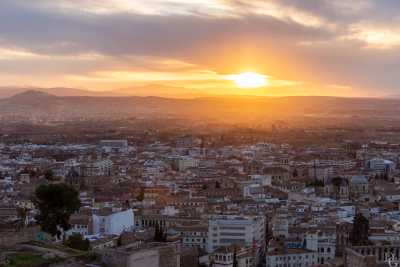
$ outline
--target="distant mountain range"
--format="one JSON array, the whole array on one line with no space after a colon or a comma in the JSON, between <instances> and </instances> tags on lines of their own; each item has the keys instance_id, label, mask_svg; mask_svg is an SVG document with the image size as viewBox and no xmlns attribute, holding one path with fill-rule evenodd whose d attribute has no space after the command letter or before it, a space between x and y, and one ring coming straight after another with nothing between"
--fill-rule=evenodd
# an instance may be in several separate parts
<instances>
[{"instance_id":1,"label":"distant mountain range","mask_svg":"<svg viewBox=\"0 0 400 267\"><path fill-rule=\"evenodd\" d=\"M0 99L9 97L28 91L36 91L43 92L57 96L110 96L117 95L117 93L111 92L113 91L107 92L96 92L87 90L71 88L58 87L52 88L25 87L0 87Z\"/></svg>"},{"instance_id":2,"label":"distant mountain range","mask_svg":"<svg viewBox=\"0 0 400 267\"><path fill-rule=\"evenodd\" d=\"M78 118L97 118L134 117L173 117L199 119L215 119L227 121L255 122L271 119L283 119L293 117L336 117L351 118L355 123L357 118L373 118L388 117L397 118L400 111L400 99L347 98L310 96L300 97L281 97L277 98L259 97L201 97L189 99L180 99L156 97L128 96L115 96L99 95L75 96L79 91L67 89L57 90L71 96L58 96L44 91L30 90L0 100L0 117L49 118L59 120Z\"/></svg>"},{"instance_id":3,"label":"distant mountain range","mask_svg":"<svg viewBox=\"0 0 400 267\"><path fill-rule=\"evenodd\" d=\"M43 92L57 96L95 96L99 97L122 96L157 96L171 98L190 98L204 96L208 96L200 91L200 90L177 87L157 85L147 85L138 87L126 88L104 91L92 91L88 90L71 88L61 87L48 88L32 87L0 87L0 99L6 98L28 91L38 91Z\"/></svg>"}]
</instances>

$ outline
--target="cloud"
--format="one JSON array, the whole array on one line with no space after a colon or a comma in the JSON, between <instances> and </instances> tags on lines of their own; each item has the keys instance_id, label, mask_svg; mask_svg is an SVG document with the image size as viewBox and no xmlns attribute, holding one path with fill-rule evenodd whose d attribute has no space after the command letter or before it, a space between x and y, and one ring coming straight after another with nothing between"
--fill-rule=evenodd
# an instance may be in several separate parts
<instances>
[{"instance_id":1,"label":"cloud","mask_svg":"<svg viewBox=\"0 0 400 267\"><path fill-rule=\"evenodd\" d=\"M351 27L349 35L344 37L346 38L360 41L365 43L368 48L385 49L390 49L400 47L400 29L385 27L373 26L361 24L356 24Z\"/></svg>"},{"instance_id":2,"label":"cloud","mask_svg":"<svg viewBox=\"0 0 400 267\"><path fill-rule=\"evenodd\" d=\"M357 0L349 1L313 0L255 0L251 1L237 0L106 0L102 1L88 0L29 1L21 0L1 0L0 5L0 70L12 77L40 73L41 81L47 72L49 79L55 76L65 78L66 85L71 77L87 77L96 73L103 77L105 73L129 73L128 77L136 77L141 73L171 74L202 70L223 75L237 72L249 68L284 81L302 81L319 84L346 84L353 88L364 88L365 92L373 90L396 90L400 80L398 73L400 63L396 59L399 41L398 19L394 16L400 7L399 0ZM62 82L61 78L54 81Z\"/></svg>"}]
</instances>

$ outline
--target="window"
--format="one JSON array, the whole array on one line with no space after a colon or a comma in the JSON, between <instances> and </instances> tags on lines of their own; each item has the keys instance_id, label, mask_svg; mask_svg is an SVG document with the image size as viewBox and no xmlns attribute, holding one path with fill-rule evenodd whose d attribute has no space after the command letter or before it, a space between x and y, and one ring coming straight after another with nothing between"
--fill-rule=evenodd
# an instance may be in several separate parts
<instances>
[{"instance_id":1,"label":"window","mask_svg":"<svg viewBox=\"0 0 400 267\"><path fill-rule=\"evenodd\" d=\"M245 240L243 239L220 239L220 243L245 243Z\"/></svg>"},{"instance_id":2,"label":"window","mask_svg":"<svg viewBox=\"0 0 400 267\"><path fill-rule=\"evenodd\" d=\"M245 236L245 233L236 233L232 232L230 233L225 232L221 232L220 235L223 236Z\"/></svg>"},{"instance_id":3,"label":"window","mask_svg":"<svg viewBox=\"0 0 400 267\"><path fill-rule=\"evenodd\" d=\"M245 230L245 227L233 226L221 226L220 229L223 230Z\"/></svg>"}]
</instances>

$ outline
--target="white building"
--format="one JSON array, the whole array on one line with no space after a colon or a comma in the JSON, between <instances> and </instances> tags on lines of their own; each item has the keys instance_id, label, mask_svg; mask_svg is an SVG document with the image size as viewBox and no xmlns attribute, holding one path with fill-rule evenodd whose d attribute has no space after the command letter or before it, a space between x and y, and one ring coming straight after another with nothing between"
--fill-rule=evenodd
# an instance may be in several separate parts
<instances>
[{"instance_id":1,"label":"white building","mask_svg":"<svg viewBox=\"0 0 400 267\"><path fill-rule=\"evenodd\" d=\"M317 252L318 256L318 264L325 264L326 262L335 258L336 246L336 231L332 229L317 229L319 230L314 230L307 232L305 239L306 243L306 249Z\"/></svg>"},{"instance_id":2,"label":"white building","mask_svg":"<svg viewBox=\"0 0 400 267\"><path fill-rule=\"evenodd\" d=\"M272 176L270 175L250 175L251 180L262 186L271 186L272 180Z\"/></svg>"},{"instance_id":3,"label":"white building","mask_svg":"<svg viewBox=\"0 0 400 267\"><path fill-rule=\"evenodd\" d=\"M70 220L70 224L71 228L67 231L66 230L65 234L67 237L72 235L75 234L79 234L84 237L88 235L92 234L92 227L93 225L92 220L92 216L86 215L75 215L75 214L71 216Z\"/></svg>"},{"instance_id":4,"label":"white building","mask_svg":"<svg viewBox=\"0 0 400 267\"><path fill-rule=\"evenodd\" d=\"M100 146L107 152L127 152L128 150L128 141L126 140L101 140L100 142Z\"/></svg>"},{"instance_id":5,"label":"white building","mask_svg":"<svg viewBox=\"0 0 400 267\"><path fill-rule=\"evenodd\" d=\"M207 252L208 250L209 254L219 247L224 246L229 246L235 244L244 247L251 247L257 250L258 254L261 254L265 248L265 234L266 220L264 216L246 216L224 215L213 215L209 217Z\"/></svg>"},{"instance_id":6,"label":"white building","mask_svg":"<svg viewBox=\"0 0 400 267\"><path fill-rule=\"evenodd\" d=\"M99 176L111 176L112 172L113 163L111 160L105 159L107 160L100 160L83 164L82 168L83 170L83 175L88 177Z\"/></svg>"},{"instance_id":7,"label":"white building","mask_svg":"<svg viewBox=\"0 0 400 267\"><path fill-rule=\"evenodd\" d=\"M132 209L126 209L128 210L113 213L112 212L105 214L94 214L92 219L93 225L93 234L98 235L96 234L105 235L110 235L112 234L117 235L121 234L125 230L134 230L134 214Z\"/></svg>"},{"instance_id":8,"label":"white building","mask_svg":"<svg viewBox=\"0 0 400 267\"><path fill-rule=\"evenodd\" d=\"M266 267L281 267L285 266L302 267L309 267L317 265L317 260L318 256L316 252L310 250L302 249L288 249L284 251L278 251L268 252L266 256Z\"/></svg>"},{"instance_id":9,"label":"white building","mask_svg":"<svg viewBox=\"0 0 400 267\"><path fill-rule=\"evenodd\" d=\"M147 178L148 179L156 179L163 178L168 168L168 165L164 162L160 160L146 160L143 164L143 174L142 172L143 177Z\"/></svg>"},{"instance_id":10,"label":"white building","mask_svg":"<svg viewBox=\"0 0 400 267\"><path fill-rule=\"evenodd\" d=\"M287 238L289 235L289 225L288 214L288 210L284 208L282 208L277 211L272 220L272 228L273 236L276 237L283 237Z\"/></svg>"},{"instance_id":11,"label":"white building","mask_svg":"<svg viewBox=\"0 0 400 267\"><path fill-rule=\"evenodd\" d=\"M174 229L181 234L181 238L182 246L185 247L197 247L205 250L207 246L208 232L208 227L205 225L191 225L189 226L178 226Z\"/></svg>"},{"instance_id":12,"label":"white building","mask_svg":"<svg viewBox=\"0 0 400 267\"><path fill-rule=\"evenodd\" d=\"M382 173L390 173L394 170L396 166L395 163L389 160L375 158L375 159L368 160L366 163L366 167L371 170Z\"/></svg>"},{"instance_id":13,"label":"white building","mask_svg":"<svg viewBox=\"0 0 400 267\"><path fill-rule=\"evenodd\" d=\"M312 179L325 182L327 179L333 175L333 168L331 167L315 165L310 168L309 169L309 177L313 178Z\"/></svg>"},{"instance_id":14,"label":"white building","mask_svg":"<svg viewBox=\"0 0 400 267\"><path fill-rule=\"evenodd\" d=\"M393 231L388 230L382 233L373 233L369 235L369 240L375 243L400 243L400 233Z\"/></svg>"},{"instance_id":15,"label":"white building","mask_svg":"<svg viewBox=\"0 0 400 267\"><path fill-rule=\"evenodd\" d=\"M234 262L236 258L237 267L252 267L256 266L254 257L251 249L245 249L238 247L232 246L227 247L221 247L214 251L212 255L212 262L211 267L234 267Z\"/></svg>"},{"instance_id":16,"label":"white building","mask_svg":"<svg viewBox=\"0 0 400 267\"><path fill-rule=\"evenodd\" d=\"M189 168L199 167L199 159L194 158L190 157L182 157L177 160L177 167L179 171L183 171Z\"/></svg>"}]
</instances>

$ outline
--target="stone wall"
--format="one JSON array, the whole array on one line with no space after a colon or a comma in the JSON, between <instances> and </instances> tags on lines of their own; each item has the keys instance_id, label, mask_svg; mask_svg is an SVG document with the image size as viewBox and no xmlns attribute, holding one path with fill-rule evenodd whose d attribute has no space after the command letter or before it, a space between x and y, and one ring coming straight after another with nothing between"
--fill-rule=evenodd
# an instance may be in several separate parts
<instances>
[{"instance_id":1,"label":"stone wall","mask_svg":"<svg viewBox=\"0 0 400 267\"><path fill-rule=\"evenodd\" d=\"M159 248L160 267L179 267L180 265L180 252L178 247L173 244L168 245L170 246L164 246Z\"/></svg>"},{"instance_id":2,"label":"stone wall","mask_svg":"<svg viewBox=\"0 0 400 267\"><path fill-rule=\"evenodd\" d=\"M13 247L18 244L21 243L30 241L35 239L37 235L40 231L40 227L36 226L38 227L31 227L23 228L20 230L13 230L2 232L0 232L0 248L8 248Z\"/></svg>"},{"instance_id":3,"label":"stone wall","mask_svg":"<svg viewBox=\"0 0 400 267\"><path fill-rule=\"evenodd\" d=\"M124 252L116 250L117 249L105 249L101 250L96 250L96 253L100 254L102 259L102 261L106 266L113 267L126 267L128 266L127 262L129 257L129 253Z\"/></svg>"},{"instance_id":4,"label":"stone wall","mask_svg":"<svg viewBox=\"0 0 400 267\"><path fill-rule=\"evenodd\" d=\"M101 256L103 264L110 267L137 267L141 266L150 267L180 267L180 243L150 243L145 245L141 248L133 248L125 247L96 250Z\"/></svg>"}]
</instances>

